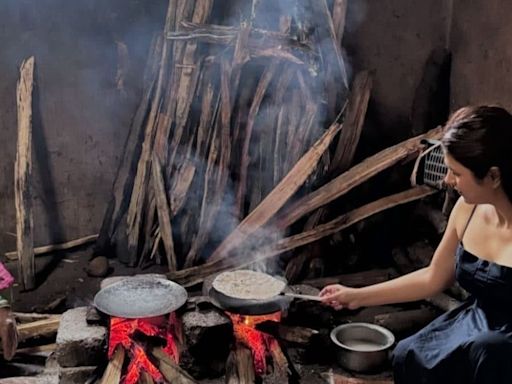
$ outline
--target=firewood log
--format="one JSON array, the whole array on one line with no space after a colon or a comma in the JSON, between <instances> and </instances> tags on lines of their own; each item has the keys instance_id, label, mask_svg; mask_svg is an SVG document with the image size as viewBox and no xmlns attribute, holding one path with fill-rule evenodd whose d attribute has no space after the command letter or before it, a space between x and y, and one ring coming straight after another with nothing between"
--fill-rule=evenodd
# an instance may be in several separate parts
<instances>
[{"instance_id":1,"label":"firewood log","mask_svg":"<svg viewBox=\"0 0 512 384\"><path fill-rule=\"evenodd\" d=\"M176 364L172 358L168 356L166 352L165 353L161 347L152 349L151 353L157 360L157 365L160 371L165 378L169 383L178 384L197 384L198 382L194 379L186 372Z\"/></svg>"},{"instance_id":2,"label":"firewood log","mask_svg":"<svg viewBox=\"0 0 512 384\"><path fill-rule=\"evenodd\" d=\"M119 384L121 378L122 368L125 357L125 351L122 346L118 346L109 362L102 378L99 384Z\"/></svg>"},{"instance_id":3,"label":"firewood log","mask_svg":"<svg viewBox=\"0 0 512 384\"><path fill-rule=\"evenodd\" d=\"M237 344L234 350L230 354L226 363L226 375L225 384L251 384L255 383L255 375L252 355L250 350L242 346Z\"/></svg>"}]
</instances>

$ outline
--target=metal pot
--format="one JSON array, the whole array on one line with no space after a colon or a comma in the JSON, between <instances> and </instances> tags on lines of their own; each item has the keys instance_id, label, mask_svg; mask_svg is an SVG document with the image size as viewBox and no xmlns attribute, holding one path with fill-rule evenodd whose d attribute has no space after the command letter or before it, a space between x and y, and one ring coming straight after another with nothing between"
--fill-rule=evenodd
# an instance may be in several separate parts
<instances>
[{"instance_id":1,"label":"metal pot","mask_svg":"<svg viewBox=\"0 0 512 384\"><path fill-rule=\"evenodd\" d=\"M371 373L383 368L389 359L389 353L391 348L395 341L395 337L388 329L374 324L366 323L349 323L338 326L331 331L331 339L335 345L337 361L341 367L352 371Z\"/></svg>"},{"instance_id":2,"label":"metal pot","mask_svg":"<svg viewBox=\"0 0 512 384\"><path fill-rule=\"evenodd\" d=\"M102 289L95 295L94 304L98 310L112 316L127 318L142 318L158 316L173 312L179 308L186 302L188 295L186 291L183 287L172 281L160 278L150 277L131 277L109 285Z\"/></svg>"}]
</instances>

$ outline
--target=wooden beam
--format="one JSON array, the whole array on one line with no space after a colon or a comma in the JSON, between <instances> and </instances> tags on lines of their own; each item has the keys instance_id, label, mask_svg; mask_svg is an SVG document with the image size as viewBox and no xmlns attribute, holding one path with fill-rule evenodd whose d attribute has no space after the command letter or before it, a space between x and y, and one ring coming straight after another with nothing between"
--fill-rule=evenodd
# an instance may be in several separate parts
<instances>
[{"instance_id":1,"label":"wooden beam","mask_svg":"<svg viewBox=\"0 0 512 384\"><path fill-rule=\"evenodd\" d=\"M78 239L72 240L68 242L50 245L35 247L33 250L35 256L46 254L51 252L65 250L80 246L94 241L98 238L98 234L83 237ZM18 258L17 251L5 252L5 257L9 260L17 260Z\"/></svg>"},{"instance_id":2,"label":"wooden beam","mask_svg":"<svg viewBox=\"0 0 512 384\"><path fill-rule=\"evenodd\" d=\"M18 270L19 280L23 288L27 290L35 288L35 267L33 247L32 184L32 157L31 153L32 147L32 100L34 69L34 57L30 57L22 62L20 70L20 77L17 87L17 107L18 129L17 149L15 165L15 195L18 263Z\"/></svg>"},{"instance_id":3,"label":"wooden beam","mask_svg":"<svg viewBox=\"0 0 512 384\"><path fill-rule=\"evenodd\" d=\"M293 203L279 215L276 220L276 225L278 229L285 229L294 223L306 214L338 198L378 173L413 155L417 155L423 148L422 140L427 138L432 139L440 138L442 134L442 127L438 127L424 134L412 138L385 149L370 157L356 165L321 187Z\"/></svg>"}]
</instances>

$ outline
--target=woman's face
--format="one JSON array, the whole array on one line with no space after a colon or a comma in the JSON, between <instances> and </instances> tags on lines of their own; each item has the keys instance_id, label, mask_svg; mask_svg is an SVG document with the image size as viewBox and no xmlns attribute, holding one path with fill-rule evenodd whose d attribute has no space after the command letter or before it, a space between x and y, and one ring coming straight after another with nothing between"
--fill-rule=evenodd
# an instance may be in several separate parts
<instances>
[{"instance_id":1,"label":"woman's face","mask_svg":"<svg viewBox=\"0 0 512 384\"><path fill-rule=\"evenodd\" d=\"M465 202L469 204L490 203L491 192L493 191L489 178L479 179L474 176L473 172L454 159L450 154L445 152L444 160L448 168L448 171L444 181L448 186L453 188L458 191L460 195L464 198Z\"/></svg>"}]
</instances>

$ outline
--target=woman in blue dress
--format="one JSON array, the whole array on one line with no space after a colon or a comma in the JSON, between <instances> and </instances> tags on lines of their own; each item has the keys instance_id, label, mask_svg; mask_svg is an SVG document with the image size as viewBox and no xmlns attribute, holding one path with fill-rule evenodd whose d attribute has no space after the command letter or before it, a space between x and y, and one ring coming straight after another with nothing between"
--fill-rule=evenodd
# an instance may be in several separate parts
<instances>
[{"instance_id":1,"label":"woman in blue dress","mask_svg":"<svg viewBox=\"0 0 512 384\"><path fill-rule=\"evenodd\" d=\"M430 297L448 288L456 279L472 296L457 308L442 315L416 334L398 343L393 354L394 383L457 384L491 384L512 383L512 115L502 108L492 106L462 107L452 115L446 124L442 142L445 152L445 162L449 170L444 182L458 191L461 196L452 210L446 230L429 266L389 281L361 288L351 288L336 284L327 286L320 292L323 302L337 309L344 308L355 309L359 307L413 301Z\"/></svg>"}]
</instances>

